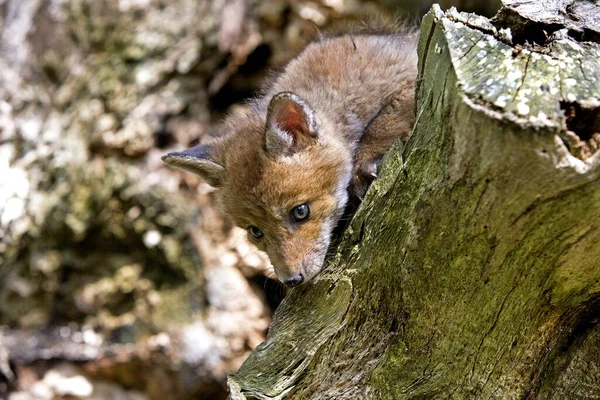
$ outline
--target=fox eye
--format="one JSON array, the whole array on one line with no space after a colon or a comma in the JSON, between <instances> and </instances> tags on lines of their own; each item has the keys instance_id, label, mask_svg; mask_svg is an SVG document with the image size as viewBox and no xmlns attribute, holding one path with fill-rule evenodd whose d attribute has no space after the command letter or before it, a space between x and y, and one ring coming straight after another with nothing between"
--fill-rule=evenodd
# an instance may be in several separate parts
<instances>
[{"instance_id":1,"label":"fox eye","mask_svg":"<svg viewBox=\"0 0 600 400\"><path fill-rule=\"evenodd\" d=\"M254 226L249 226L247 229L255 238L260 239L264 236L264 234L258 227Z\"/></svg>"},{"instance_id":2,"label":"fox eye","mask_svg":"<svg viewBox=\"0 0 600 400\"><path fill-rule=\"evenodd\" d=\"M305 203L300 205L296 206L291 210L290 215L294 221L299 222L301 222L307 219L310 215L310 209L309 204Z\"/></svg>"}]
</instances>

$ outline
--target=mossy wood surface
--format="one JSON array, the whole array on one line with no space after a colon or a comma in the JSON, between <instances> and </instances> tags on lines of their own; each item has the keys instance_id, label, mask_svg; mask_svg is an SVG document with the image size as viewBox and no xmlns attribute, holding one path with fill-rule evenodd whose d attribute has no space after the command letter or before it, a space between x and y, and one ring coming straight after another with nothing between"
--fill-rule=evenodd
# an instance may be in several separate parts
<instances>
[{"instance_id":1,"label":"mossy wood surface","mask_svg":"<svg viewBox=\"0 0 600 400\"><path fill-rule=\"evenodd\" d=\"M231 399L326 398L422 399L453 398L519 399L526 398L600 398L600 332L596 326L600 311L600 154L597 150L600 127L600 45L584 36L585 24L563 30L560 20L531 22L516 12L514 0L492 20L433 7L422 23L419 50L419 84L417 90L417 120L413 134L405 146L398 144L388 155L383 168L347 232L338 253L325 272L310 284L293 290L276 313L267 341L255 349L239 371L228 379ZM548 12L575 9L580 2L546 1Z\"/></svg>"}]
</instances>

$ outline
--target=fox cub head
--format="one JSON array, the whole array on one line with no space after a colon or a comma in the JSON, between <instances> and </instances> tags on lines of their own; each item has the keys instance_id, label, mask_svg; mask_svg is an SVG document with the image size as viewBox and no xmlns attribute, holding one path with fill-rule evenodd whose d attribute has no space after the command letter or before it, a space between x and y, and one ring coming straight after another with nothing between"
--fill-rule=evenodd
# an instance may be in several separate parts
<instances>
[{"instance_id":1,"label":"fox cub head","mask_svg":"<svg viewBox=\"0 0 600 400\"><path fill-rule=\"evenodd\" d=\"M352 169L352 153L339 134L333 133L335 125L320 117L301 97L289 92L274 95L267 107L256 105L253 111L243 117L229 117L225 124L226 134L210 142L184 151L167 154L162 159L168 164L199 174L212 186L218 188L216 195L222 211L247 232L249 240L268 255L280 280L289 286L295 286L314 277L322 268L331 239L331 235L344 211L348 197L347 191Z\"/></svg>"}]
</instances>

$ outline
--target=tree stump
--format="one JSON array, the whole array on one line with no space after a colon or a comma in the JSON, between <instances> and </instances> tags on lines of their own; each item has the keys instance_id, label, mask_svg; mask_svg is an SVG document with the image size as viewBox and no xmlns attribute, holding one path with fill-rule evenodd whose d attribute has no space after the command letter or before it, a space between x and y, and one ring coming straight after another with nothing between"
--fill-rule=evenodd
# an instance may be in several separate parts
<instances>
[{"instance_id":1,"label":"tree stump","mask_svg":"<svg viewBox=\"0 0 600 400\"><path fill-rule=\"evenodd\" d=\"M388 153L382 170L354 218L327 270L310 284L294 289L277 311L266 342L256 348L237 373L228 379L231 399L317 398L322 399L364 398L405 399L472 398L506 399L539 398L600 398L600 186L600 4L583 1L507 1L493 20L433 7L423 20L420 37L416 121L412 136L405 145L398 144Z\"/></svg>"}]
</instances>

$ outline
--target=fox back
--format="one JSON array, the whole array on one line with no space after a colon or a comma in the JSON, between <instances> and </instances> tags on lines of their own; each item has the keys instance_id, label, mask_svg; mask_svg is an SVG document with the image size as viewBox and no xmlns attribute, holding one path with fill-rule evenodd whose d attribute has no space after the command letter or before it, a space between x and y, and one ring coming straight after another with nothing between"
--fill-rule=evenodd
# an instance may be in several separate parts
<instances>
[{"instance_id":1,"label":"fox back","mask_svg":"<svg viewBox=\"0 0 600 400\"><path fill-rule=\"evenodd\" d=\"M333 232L343 214L354 186L366 185L360 176L373 174L383 154L397 137L406 137L414 119L413 102L416 71L416 36L411 34L341 36L313 43L288 64L284 71L250 103L248 113L243 116L228 116L221 128L224 133L215 139L182 152L168 154L162 158L167 163L199 174L211 185L217 188L216 195L220 208L237 225L247 230L250 241L267 253L280 280L292 287L312 278L322 269ZM384 107L399 99L402 103L396 119L381 129L369 129Z\"/></svg>"}]
</instances>

